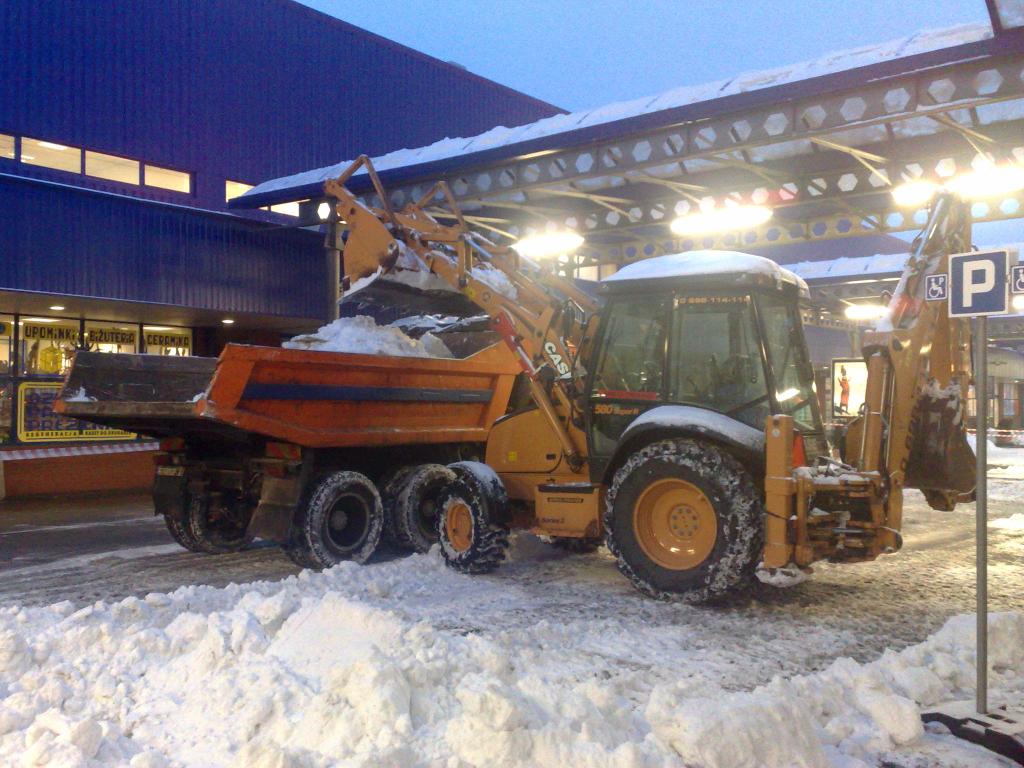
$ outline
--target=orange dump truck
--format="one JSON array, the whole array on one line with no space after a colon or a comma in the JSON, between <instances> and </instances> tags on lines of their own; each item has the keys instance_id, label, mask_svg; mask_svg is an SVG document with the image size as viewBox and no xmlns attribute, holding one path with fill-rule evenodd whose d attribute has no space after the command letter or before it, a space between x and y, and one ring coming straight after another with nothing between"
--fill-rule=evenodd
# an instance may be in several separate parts
<instances>
[{"instance_id":1,"label":"orange dump truck","mask_svg":"<svg viewBox=\"0 0 1024 768\"><path fill-rule=\"evenodd\" d=\"M71 417L121 428L160 439L153 493L156 513L163 515L174 539L189 550L213 553L236 551L256 537L280 542L292 559L306 567L326 567L347 559L363 561L374 552L382 536L405 548L425 551L435 540L433 497L453 476L449 463L480 458L491 425L506 412L518 367L504 346L493 344L461 359L398 357L235 345L228 345L217 360L78 352L56 408Z\"/></svg>"}]
</instances>

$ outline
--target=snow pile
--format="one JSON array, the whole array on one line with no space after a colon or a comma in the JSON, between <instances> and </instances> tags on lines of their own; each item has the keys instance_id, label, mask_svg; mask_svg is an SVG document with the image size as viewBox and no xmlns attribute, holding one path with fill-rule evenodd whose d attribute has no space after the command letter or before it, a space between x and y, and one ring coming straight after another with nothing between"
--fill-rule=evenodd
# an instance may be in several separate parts
<instances>
[{"instance_id":1,"label":"snow pile","mask_svg":"<svg viewBox=\"0 0 1024 768\"><path fill-rule=\"evenodd\" d=\"M512 300L516 300L518 295L515 286L504 272L485 263L480 263L473 267L471 271L472 277L486 285L496 292Z\"/></svg>"},{"instance_id":2,"label":"snow pile","mask_svg":"<svg viewBox=\"0 0 1024 768\"><path fill-rule=\"evenodd\" d=\"M608 674L594 674L595 659L627 658L621 636L608 634L616 616L578 616L487 634L444 613L451 594L494 602L489 579L456 575L431 554L371 566L343 565L321 574L306 572L278 583L183 588L109 604L0 609L0 765L259 766L321 767L332 766L639 766L687 764L715 767L862 766L924 738L918 708L964 694L973 686L973 617L957 616L926 641L863 666L843 658L821 673L774 681L750 692L728 693L694 685L685 664L701 663L691 647L669 664L655 647L650 664L620 663ZM994 700L1024 692L1024 614L993 614L990 647ZM523 596L509 583L503 610L515 612ZM774 642L771 631L753 642ZM651 611L671 608L651 601ZM641 632L637 643L656 639Z\"/></svg>"},{"instance_id":3,"label":"snow pile","mask_svg":"<svg viewBox=\"0 0 1024 768\"><path fill-rule=\"evenodd\" d=\"M389 326L378 326L372 317L365 316L340 318L322 327L314 334L296 336L282 345L287 348L392 356L451 358L452 354L440 339L428 332L418 340L410 338L400 328Z\"/></svg>"},{"instance_id":4,"label":"snow pile","mask_svg":"<svg viewBox=\"0 0 1024 768\"><path fill-rule=\"evenodd\" d=\"M1024 531L1024 513L1016 513L1009 517L997 519L989 521L988 526L992 528L1011 531Z\"/></svg>"}]
</instances>

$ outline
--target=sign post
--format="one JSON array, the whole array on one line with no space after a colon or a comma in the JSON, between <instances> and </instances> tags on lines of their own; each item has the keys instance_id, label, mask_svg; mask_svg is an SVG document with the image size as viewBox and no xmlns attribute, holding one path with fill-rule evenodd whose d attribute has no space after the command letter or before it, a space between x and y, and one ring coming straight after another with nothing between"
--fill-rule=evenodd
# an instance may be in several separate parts
<instances>
[{"instance_id":1,"label":"sign post","mask_svg":"<svg viewBox=\"0 0 1024 768\"><path fill-rule=\"evenodd\" d=\"M974 702L955 702L921 716L927 722L935 721L946 725L954 735L981 745L1024 765L1024 719L1001 708L997 715L990 715L988 697L987 491L987 445L988 429L987 316L1008 313L1009 265L1009 253L1004 250L956 254L949 256L948 295L948 313L951 318L971 318L973 334L973 365L976 411L976 612L976 694ZM948 282L929 275L929 299L936 301ZM1024 292L1024 271L1014 266L1012 288Z\"/></svg>"},{"instance_id":2,"label":"sign post","mask_svg":"<svg viewBox=\"0 0 1024 768\"><path fill-rule=\"evenodd\" d=\"M988 423L987 340L987 316L981 316L973 319L974 333L976 424L976 588L977 611L976 636L976 710L978 714L988 714L987 684L988 633L987 560L987 430Z\"/></svg>"}]
</instances>

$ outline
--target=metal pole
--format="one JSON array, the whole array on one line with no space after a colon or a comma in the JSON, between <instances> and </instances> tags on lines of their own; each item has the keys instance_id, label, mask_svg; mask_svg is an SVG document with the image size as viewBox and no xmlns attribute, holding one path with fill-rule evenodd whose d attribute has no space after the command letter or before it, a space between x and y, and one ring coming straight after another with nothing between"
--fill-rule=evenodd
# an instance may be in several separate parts
<instances>
[{"instance_id":1,"label":"metal pole","mask_svg":"<svg viewBox=\"0 0 1024 768\"><path fill-rule=\"evenodd\" d=\"M978 714L987 714L987 660L988 652L987 559L987 425L988 418L987 355L987 317L981 316L974 319L976 428L976 593L977 597L976 654L976 709Z\"/></svg>"}]
</instances>

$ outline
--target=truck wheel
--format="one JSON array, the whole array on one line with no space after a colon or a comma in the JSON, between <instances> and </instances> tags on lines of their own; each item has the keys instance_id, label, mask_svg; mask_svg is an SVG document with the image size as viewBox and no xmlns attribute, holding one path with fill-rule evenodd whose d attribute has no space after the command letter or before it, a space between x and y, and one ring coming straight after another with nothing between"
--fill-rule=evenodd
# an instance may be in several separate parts
<instances>
[{"instance_id":1,"label":"truck wheel","mask_svg":"<svg viewBox=\"0 0 1024 768\"><path fill-rule=\"evenodd\" d=\"M300 566L317 569L328 568L348 559L362 564L373 554L381 539L384 516L380 497L374 484L363 474L352 471L337 471L325 476L314 489L306 502L300 506L295 519L291 541L286 550L289 557Z\"/></svg>"},{"instance_id":2,"label":"truck wheel","mask_svg":"<svg viewBox=\"0 0 1024 768\"><path fill-rule=\"evenodd\" d=\"M382 531L382 540L387 544L398 549L404 549L398 539L395 524L395 509L398 496L402 489L405 480L411 472L415 469L415 465L409 465L390 470L381 477L378 486L381 498L384 516L384 521Z\"/></svg>"},{"instance_id":3,"label":"truck wheel","mask_svg":"<svg viewBox=\"0 0 1024 768\"><path fill-rule=\"evenodd\" d=\"M247 534L249 516L241 508L241 502L223 497L213 498L209 495L192 496L185 517L185 528L190 539L194 541L198 551L213 554L237 552L250 543L253 537Z\"/></svg>"},{"instance_id":4,"label":"truck wheel","mask_svg":"<svg viewBox=\"0 0 1024 768\"><path fill-rule=\"evenodd\" d=\"M166 512L162 514L166 527L172 538L178 545L191 552L201 552L203 551L189 531L186 521L187 515L180 512Z\"/></svg>"},{"instance_id":5,"label":"truck wheel","mask_svg":"<svg viewBox=\"0 0 1024 768\"><path fill-rule=\"evenodd\" d=\"M456 474L445 466L437 464L424 464L413 468L407 473L399 477L400 482L394 496L390 498L391 516L394 527L395 544L403 549L425 554L438 540L438 502L440 493L456 479Z\"/></svg>"},{"instance_id":6,"label":"truck wheel","mask_svg":"<svg viewBox=\"0 0 1024 768\"><path fill-rule=\"evenodd\" d=\"M448 467L456 476L440 493L438 499L438 531L442 555L447 565L462 573L477 574L493 571L504 561L508 543L508 529L503 523L507 515L508 505L507 494L497 475L489 466L475 462L458 462Z\"/></svg>"},{"instance_id":7,"label":"truck wheel","mask_svg":"<svg viewBox=\"0 0 1024 768\"><path fill-rule=\"evenodd\" d=\"M632 454L615 474L608 492L604 522L607 533L607 543L621 570L642 593L661 599L679 599L692 604L710 602L750 582L762 551L765 510L751 477L734 457L715 445L679 438L655 442Z\"/></svg>"},{"instance_id":8,"label":"truck wheel","mask_svg":"<svg viewBox=\"0 0 1024 768\"><path fill-rule=\"evenodd\" d=\"M572 554L587 554L595 552L601 546L602 540L598 538L553 537L552 536L551 541L552 546Z\"/></svg>"}]
</instances>

